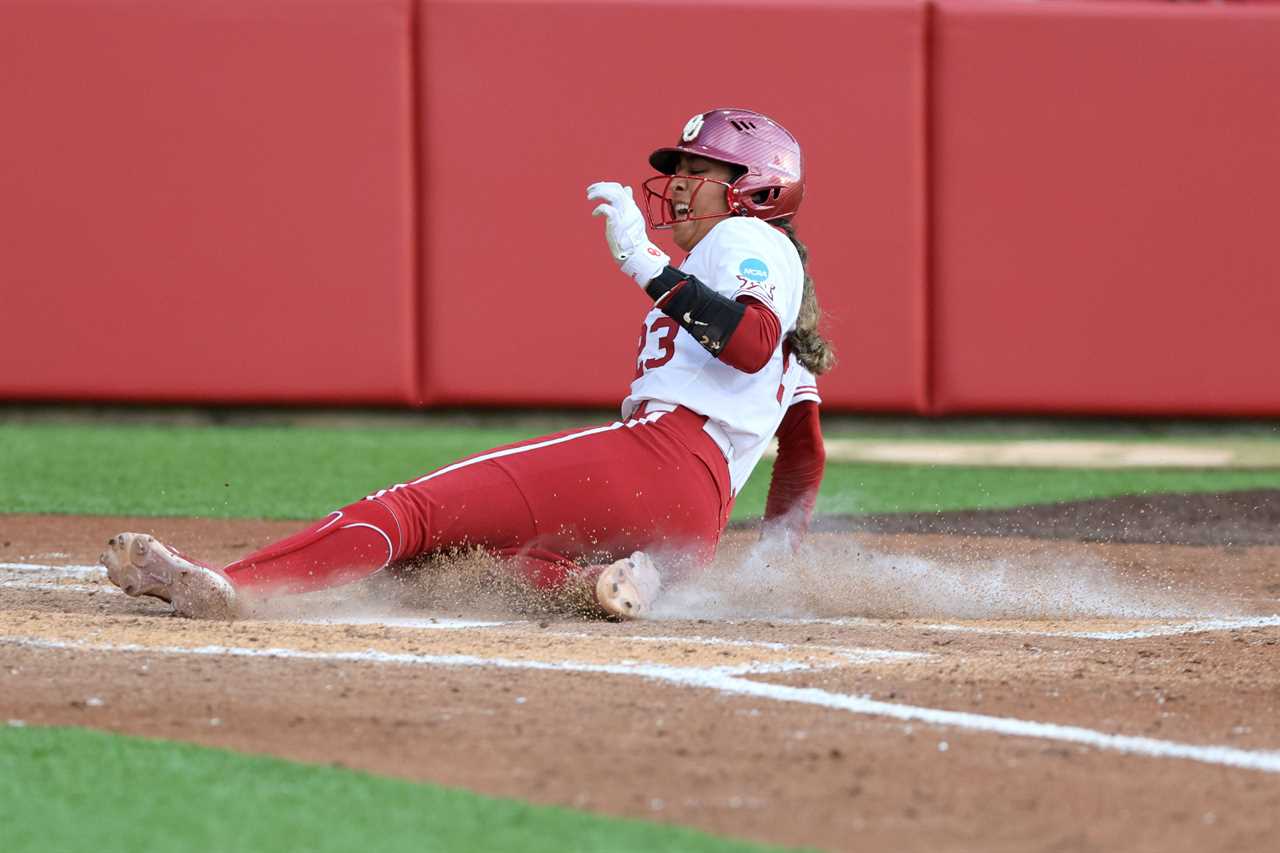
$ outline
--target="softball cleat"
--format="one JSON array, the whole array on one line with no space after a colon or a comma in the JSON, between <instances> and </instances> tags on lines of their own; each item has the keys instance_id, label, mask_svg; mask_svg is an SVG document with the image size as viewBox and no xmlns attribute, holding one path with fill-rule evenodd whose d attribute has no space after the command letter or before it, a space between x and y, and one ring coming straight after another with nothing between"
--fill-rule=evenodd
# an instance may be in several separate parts
<instances>
[{"instance_id":1,"label":"softball cleat","mask_svg":"<svg viewBox=\"0 0 1280 853\"><path fill-rule=\"evenodd\" d=\"M615 562L604 569L596 583L596 597L599 604L609 615L624 619L640 619L648 616L661 588L660 576L651 559L645 553L637 551L629 557Z\"/></svg>"},{"instance_id":2,"label":"softball cleat","mask_svg":"<svg viewBox=\"0 0 1280 853\"><path fill-rule=\"evenodd\" d=\"M172 603L176 615L193 618L232 620L236 611L236 596L234 587L228 579L214 569L191 561L149 535L136 533L122 533L109 540L107 550L99 557L99 562L106 567L109 579L129 596L150 596Z\"/></svg>"}]
</instances>

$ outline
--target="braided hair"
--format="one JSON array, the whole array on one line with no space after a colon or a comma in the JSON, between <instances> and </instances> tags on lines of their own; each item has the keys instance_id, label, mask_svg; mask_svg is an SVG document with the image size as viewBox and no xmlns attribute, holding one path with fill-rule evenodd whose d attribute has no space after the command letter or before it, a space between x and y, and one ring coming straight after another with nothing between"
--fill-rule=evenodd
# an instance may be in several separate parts
<instances>
[{"instance_id":1,"label":"braided hair","mask_svg":"<svg viewBox=\"0 0 1280 853\"><path fill-rule=\"evenodd\" d=\"M814 375L823 374L836 364L836 357L831 345L818 331L821 314L813 281L807 269L808 249L797 237L794 224L787 217L769 222L784 232L795 248L801 260L804 273L803 295L796 326L787 339L798 361Z\"/></svg>"}]
</instances>

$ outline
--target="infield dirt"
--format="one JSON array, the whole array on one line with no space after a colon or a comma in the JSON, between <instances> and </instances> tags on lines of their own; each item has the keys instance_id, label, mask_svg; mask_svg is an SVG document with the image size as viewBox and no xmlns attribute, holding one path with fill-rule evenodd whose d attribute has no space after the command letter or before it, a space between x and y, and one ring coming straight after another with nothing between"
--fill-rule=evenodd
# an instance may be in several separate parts
<instances>
[{"instance_id":1,"label":"infield dirt","mask_svg":"<svg viewBox=\"0 0 1280 853\"><path fill-rule=\"evenodd\" d=\"M705 576L672 590L662 621L610 624L533 611L508 591L479 592L488 568L458 564L451 583L416 572L301 601L266 620L203 624L169 617L163 604L119 596L92 570L56 568L93 564L105 538L126 528L151 532L191 554L222 562L296 528L288 523L0 515L0 717L38 725L79 725L329 763L547 803L689 825L741 838L835 849L952 850L1273 850L1280 824L1280 624L1280 607L1280 542L1267 538L1264 515L1237 512L1236 530L1258 526L1249 543L1183 545L928 533L823 532L795 556L758 546L750 529L730 532L721 559ZM1113 748L1053 737L850 711L863 698L891 704L1143 737L1151 750ZM1177 757L1159 744L1219 747L1259 767Z\"/></svg>"}]
</instances>

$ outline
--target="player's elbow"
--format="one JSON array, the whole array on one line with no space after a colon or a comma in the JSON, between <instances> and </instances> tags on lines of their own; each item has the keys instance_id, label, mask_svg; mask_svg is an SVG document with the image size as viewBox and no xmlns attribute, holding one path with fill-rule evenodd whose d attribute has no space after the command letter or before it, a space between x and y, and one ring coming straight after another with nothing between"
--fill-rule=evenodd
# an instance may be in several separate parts
<instances>
[{"instance_id":1,"label":"player's elbow","mask_svg":"<svg viewBox=\"0 0 1280 853\"><path fill-rule=\"evenodd\" d=\"M780 335L780 324L775 314L768 308L753 298L744 296L737 301L743 312L738 322L729 335L726 344L719 354L720 361L748 374L755 374L764 369L772 360L777 348Z\"/></svg>"},{"instance_id":2,"label":"player's elbow","mask_svg":"<svg viewBox=\"0 0 1280 853\"><path fill-rule=\"evenodd\" d=\"M738 370L748 374L754 374L760 372L770 362L772 353L766 353L762 356L754 352L737 354L724 353L721 357L721 361Z\"/></svg>"}]
</instances>

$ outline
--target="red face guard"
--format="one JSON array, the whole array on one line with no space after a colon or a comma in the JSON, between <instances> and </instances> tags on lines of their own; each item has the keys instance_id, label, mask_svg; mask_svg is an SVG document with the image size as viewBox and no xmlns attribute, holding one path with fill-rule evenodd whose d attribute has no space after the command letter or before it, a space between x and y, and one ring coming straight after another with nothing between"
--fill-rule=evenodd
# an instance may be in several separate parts
<instances>
[{"instance_id":1,"label":"red face guard","mask_svg":"<svg viewBox=\"0 0 1280 853\"><path fill-rule=\"evenodd\" d=\"M642 187L645 193L645 213L651 229L667 229L680 222L720 218L737 214L745 210L738 199L738 191L732 184L722 181L687 175L658 175L644 181ZM670 192L671 183L678 179L693 187L686 202L688 209L692 208L695 200L709 183L724 188L728 212L691 216L686 212L678 216Z\"/></svg>"}]
</instances>

